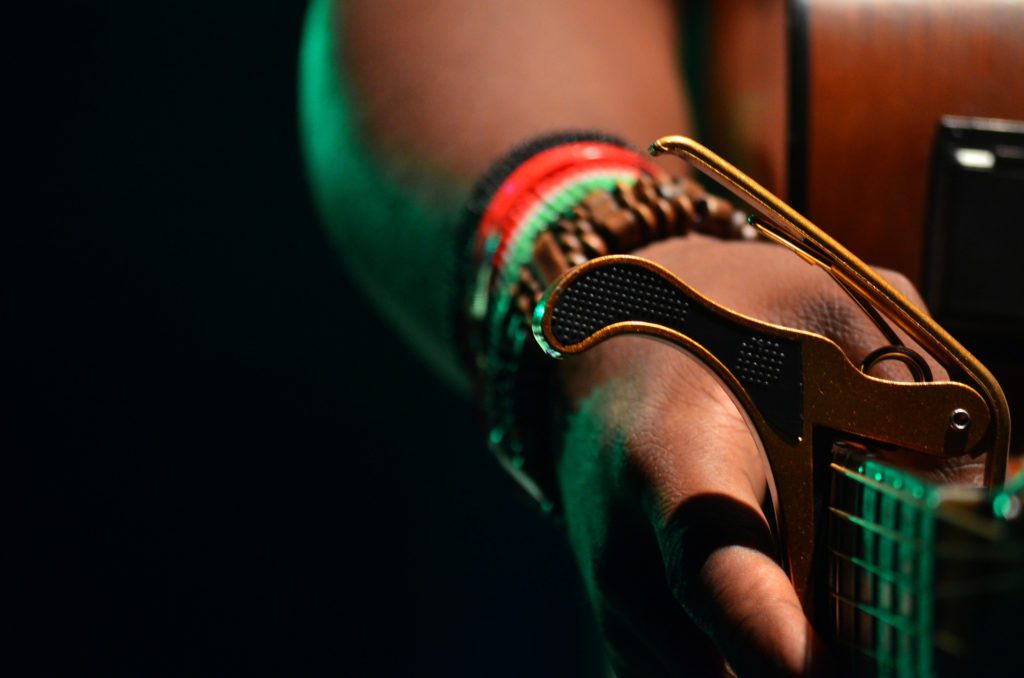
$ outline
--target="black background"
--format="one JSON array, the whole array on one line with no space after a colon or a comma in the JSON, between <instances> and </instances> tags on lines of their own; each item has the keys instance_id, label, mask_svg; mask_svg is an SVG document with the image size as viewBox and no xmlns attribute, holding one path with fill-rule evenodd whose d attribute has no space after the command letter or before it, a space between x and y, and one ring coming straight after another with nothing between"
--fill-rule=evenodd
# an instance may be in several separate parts
<instances>
[{"instance_id":1,"label":"black background","mask_svg":"<svg viewBox=\"0 0 1024 678\"><path fill-rule=\"evenodd\" d=\"M297 140L295 76L302 2L46 2L33 16L7 23L16 36L7 108L25 118L8 129L20 153L4 231L14 239L5 249L3 453L12 540L5 540L14 605L3 604L14 628L18 674L305 673L431 675L575 675L593 670L584 605L562 534L519 498L486 451L470 405L443 390L356 295L331 253L310 205Z\"/></svg>"}]
</instances>

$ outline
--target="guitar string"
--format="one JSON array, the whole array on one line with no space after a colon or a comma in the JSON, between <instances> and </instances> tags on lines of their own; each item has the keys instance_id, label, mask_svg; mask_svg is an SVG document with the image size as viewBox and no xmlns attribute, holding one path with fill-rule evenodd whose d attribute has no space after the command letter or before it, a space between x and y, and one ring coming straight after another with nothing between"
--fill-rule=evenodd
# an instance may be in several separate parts
<instances>
[{"instance_id":1,"label":"guitar string","mask_svg":"<svg viewBox=\"0 0 1024 678\"><path fill-rule=\"evenodd\" d=\"M870 616L875 619L908 635L915 636L920 635L919 624L898 612L890 611L852 599L832 590L831 596L840 603L848 605Z\"/></svg>"},{"instance_id":2,"label":"guitar string","mask_svg":"<svg viewBox=\"0 0 1024 678\"><path fill-rule=\"evenodd\" d=\"M983 593L996 593L1006 590L1019 589L1024 582L1024 574L1012 572L994 581L989 577L981 581L936 584L936 597L948 598ZM876 566L836 549L831 549L832 554L859 569L899 587L901 593L909 593L915 601L917 591L924 587L923 583L886 567ZM918 635L909 616L898 611L871 606L833 592L834 599L876 619L908 637ZM1019 561L1024 559L1024 553L1007 553L1003 550L982 546L965 551L962 545L939 544L933 553L936 561L953 557L960 559ZM877 523L838 509L832 514L847 520L857 530L870 532L895 543L900 542L913 552L920 551L919 541L895 538L896 532ZM834 468L855 485L859 484L873 490L881 490L889 498L897 499L910 508L920 510L924 504L909 499L905 493L861 475L855 474L833 464ZM964 646L964 639L947 630L933 635L932 644L949 653ZM839 637L841 644L889 667L896 666L887 653L869 650L863 645ZM878 590L869 583L872 597ZM900 549L900 559L909 555ZM857 499L864 500L863 492Z\"/></svg>"},{"instance_id":3,"label":"guitar string","mask_svg":"<svg viewBox=\"0 0 1024 678\"><path fill-rule=\"evenodd\" d=\"M983 579L947 581L935 585L935 597L946 599L979 594L993 594L1023 588L1024 576L1019 569L993 579L990 574ZM1004 564L1018 564L1024 561L1024 549L1011 549L997 548L995 544L986 545L940 544L933 549L934 561L951 560L1000 561ZM898 558L907 558L906 549L916 552L921 550L919 540L909 539L893 530L871 520L831 507L833 515L849 524L863 536L864 530L894 543L883 545L889 554L897 543L902 545ZM916 599L916 594L923 584L889 568L878 566L836 549L831 549L832 555L873 576L880 578ZM895 499L911 510L922 508L924 503L911 499L908 495L881 482L832 463L832 468L862 493L854 498L863 501L865 488L878 491L888 499ZM872 606L832 592L836 600L876 619L900 632L909 632L906 622L914 622L899 611ZM932 644L949 652L964 645L964 640L948 631L943 631L946 637L940 638L937 632L932 639ZM839 637L840 643L874 660L893 665L887 657ZM869 583L872 597L879 591ZM905 513L900 523L906 519Z\"/></svg>"},{"instance_id":4,"label":"guitar string","mask_svg":"<svg viewBox=\"0 0 1024 678\"><path fill-rule=\"evenodd\" d=\"M891 607L897 600L909 595L912 601L916 601L918 590L925 584L882 564L895 556L900 562L910 557L914 563L920 548L918 540L874 522L876 509L881 512L882 520L891 524L897 522L904 523L907 517L905 512L901 521L888 513L899 512L899 506L891 503L896 500L918 515L922 504L909 498L906 494L881 482L852 472L833 463L832 468L841 474L836 479L851 493L839 493L856 504L859 500L864 515L859 516L832 506L832 515L852 526L855 531L854 541L869 549L868 557L875 558L874 535L878 535L879 559L875 564L837 549L831 549L834 556L854 566L856 572L867 573L868 596L885 600L885 607L870 605L833 591L832 595L837 602L851 607L856 611L878 620L883 626L869 633L876 648L869 652L861 643L843 642L851 649L868 657L877 663L890 667L914 665L904 649L903 659L898 662L892 658L893 650L910 642L915 646L914 638L920 636L919 622L901 610ZM865 499L869 490L875 490L882 496L866 504ZM885 627L891 628L899 637L883 639ZM873 535L872 541L865 543L864 539L868 533ZM855 630L861 625L855 621L849 626ZM886 587L896 587L896 595L891 591L886 592ZM875 505L879 499L882 506ZM876 582L873 577L883 581Z\"/></svg>"},{"instance_id":5,"label":"guitar string","mask_svg":"<svg viewBox=\"0 0 1024 678\"><path fill-rule=\"evenodd\" d=\"M852 606L859 611L879 620L901 632L911 636L916 636L920 633L914 630L919 623L911 615L895 609L889 609L867 604L836 592L829 592L838 602ZM859 559L850 556L837 550L833 550L832 554L873 575L888 577L887 585L898 587L898 594L909 594L917 607L916 601L918 592L925 588L923 582L910 580L908 576L901 576L894 571L882 568L872 568ZM872 596L879 592L879 587L874 586L873 582L869 584ZM909 585L900 579L912 581Z\"/></svg>"},{"instance_id":6,"label":"guitar string","mask_svg":"<svg viewBox=\"0 0 1024 678\"><path fill-rule=\"evenodd\" d=\"M901 611L881 608L858 601L833 591L831 595L837 602L851 607L855 610L881 622L903 636L888 641L885 645L885 651L869 650L864 646L839 636L837 640L851 650L863 654L875 661L891 667L898 666L913 665L912 660L907 659L899 660L891 658L893 648L903 645L906 641L921 637L920 623ZM964 640L947 630L944 637L932 636L931 645L938 646L949 654L954 648L964 646ZM859 559L849 558L847 554L834 550L833 553L870 574L878 574ZM899 583L891 584L900 587L902 594L905 590L916 601L917 590L923 587L921 582L916 582L915 586L906 586ZM890 575L898 575L891 570L878 569ZM873 632L874 642L878 643L878 632ZM872 596L878 590L872 585ZM859 625L855 622L850 626L855 628Z\"/></svg>"},{"instance_id":7,"label":"guitar string","mask_svg":"<svg viewBox=\"0 0 1024 678\"><path fill-rule=\"evenodd\" d=\"M879 480L874 479L833 462L831 462L830 467L852 481L867 486L884 494L895 497L905 504L913 506L916 508L924 508L925 504L922 500L915 498L904 491L893 487Z\"/></svg>"},{"instance_id":8,"label":"guitar string","mask_svg":"<svg viewBox=\"0 0 1024 678\"><path fill-rule=\"evenodd\" d=\"M833 507L829 507L829 512L833 515L842 520L851 523L885 538L899 543L906 544L910 547L916 550L920 550L920 542L916 539L909 538L891 529L880 524L860 517Z\"/></svg>"},{"instance_id":9,"label":"guitar string","mask_svg":"<svg viewBox=\"0 0 1024 678\"><path fill-rule=\"evenodd\" d=\"M833 548L829 550L832 555L852 564L859 568L884 579L888 582L895 585L907 588L916 589L922 588L924 584L910 575L876 565L871 564L861 558L852 555Z\"/></svg>"},{"instance_id":10,"label":"guitar string","mask_svg":"<svg viewBox=\"0 0 1024 678\"><path fill-rule=\"evenodd\" d=\"M1014 571L1002 575L995 579L989 574L983 579L939 583L934 586L936 598L952 598L1006 592L1024 587L1024 572ZM829 549L832 555L870 574L886 580L888 584L900 587L900 593L907 592L914 596L924 587L923 582L891 569L872 565L862 559L843 552L838 549ZM856 609L909 636L920 635L914 628L914 620L903 612L869 605L832 591L833 598ZM933 644L950 653L964 645L964 639L946 630L941 638L937 633L933 639ZM995 550L994 546L989 548L977 547L973 555L974 559L991 559L1021 561L1021 554L1008 554ZM839 642L852 650L862 653L874 660L894 665L886 654L866 649L863 645L839 637ZM963 558L962 545L954 552L950 545L943 545L956 556ZM865 531L865 525L854 522L854 527ZM936 554L936 560L945 559L941 554ZM877 591L876 587L871 586L873 596Z\"/></svg>"},{"instance_id":11,"label":"guitar string","mask_svg":"<svg viewBox=\"0 0 1024 678\"><path fill-rule=\"evenodd\" d=\"M914 622L899 614L888 614L883 610L864 604L831 591L832 598L838 602L849 606L883 623L910 638L919 638L921 634ZM951 654L956 647L964 647L965 639L947 630L943 632L942 638L936 633L931 639L932 645L938 646ZM886 656L875 650L869 650L864 646L842 637L836 637L836 642L876 659L882 659Z\"/></svg>"},{"instance_id":12,"label":"guitar string","mask_svg":"<svg viewBox=\"0 0 1024 678\"><path fill-rule=\"evenodd\" d=\"M833 591L833 597L841 605L847 605L859 614L876 619L883 625L868 633L875 648L867 654L874 662L890 666L896 665L892 656L894 647L904 646L909 642L913 646L918 644L915 640L920 634L913 618L898 609L893 609L890 602L883 607L868 604ZM854 566L854 572L868 573L867 582L868 594L872 599L881 594L883 600L895 600L901 596L881 593L886 586L897 588L900 594L906 593L913 596L917 593L908 578L882 565L872 567L868 562L833 548L834 555ZM851 620L847 631L856 634L858 628L863 629L863 621ZM848 643L853 651L863 653L866 646L862 643ZM853 526L862 537L867 533L862 525L854 523ZM886 638L885 627L891 628L897 638ZM904 653L903 663L910 661ZM877 583L873 577L883 580ZM847 624L843 623L841 628L847 628Z\"/></svg>"}]
</instances>

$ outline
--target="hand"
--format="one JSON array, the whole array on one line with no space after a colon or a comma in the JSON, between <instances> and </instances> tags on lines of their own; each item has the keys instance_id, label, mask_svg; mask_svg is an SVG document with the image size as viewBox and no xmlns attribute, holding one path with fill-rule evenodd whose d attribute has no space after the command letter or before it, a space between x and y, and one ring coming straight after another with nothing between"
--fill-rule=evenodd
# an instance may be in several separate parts
<instances>
[{"instance_id":1,"label":"hand","mask_svg":"<svg viewBox=\"0 0 1024 678\"><path fill-rule=\"evenodd\" d=\"M732 400L704 367L678 349L640 337L619 337L563 362L560 368L569 408L558 470L570 538L618 675L717 675L732 669L740 675L799 675L827 671L827 656L806 619L786 574L776 563L771 532L762 507L769 501L761 456ZM820 333L839 343L855 363L886 341L864 314L826 274L779 247L762 243L727 242L691 236L656 244L636 253L660 263L705 295L728 308L759 319ZM929 463L929 470L945 479L977 480L981 464ZM919 305L924 305L908 281L897 273L881 272L895 286ZM894 379L910 379L904 368L888 362L872 373ZM932 361L933 374L941 380L943 371Z\"/></svg>"}]
</instances>

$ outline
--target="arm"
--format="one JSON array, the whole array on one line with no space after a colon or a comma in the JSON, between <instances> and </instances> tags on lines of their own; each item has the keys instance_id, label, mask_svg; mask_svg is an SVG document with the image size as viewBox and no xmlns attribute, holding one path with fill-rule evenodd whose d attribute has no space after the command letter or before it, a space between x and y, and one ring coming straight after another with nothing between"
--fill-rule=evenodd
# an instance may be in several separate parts
<instances>
[{"instance_id":1,"label":"arm","mask_svg":"<svg viewBox=\"0 0 1024 678\"><path fill-rule=\"evenodd\" d=\"M452 284L456 274L455 228L471 183L507 148L531 136L563 128L609 130L641 148L663 133L689 130L687 101L678 70L678 18L668 2L623 3L604 1L485 3L468 0L408 3L377 1L315 5L310 21L325 20L317 54L316 36L306 42L304 112L314 183L335 245L357 280L418 350L447 376L461 379L453 349ZM679 607L697 599L690 593L674 592L666 583L663 561L676 569L692 568L670 554L676 546L656 543L677 528L654 514L638 515L634 501L606 487L620 480L602 460L610 451L594 440L611 433L639 431L642 408L616 413L610 395L632 387L655 393L639 376L619 380L623 361L634 357L673 360L656 354L637 356L650 348L641 344L599 351L595 370L567 364L565 379L575 413L569 424L560 468L570 534L600 622L619 669L649 673L683 665L702 673L721 667L718 652L697 624L712 625L703 609ZM735 589L735 595L781 600L779 619L790 629L792 649L765 648L768 654L790 653L796 666L805 663L806 624L783 572L754 547L724 558L733 569L756 565L772 573L761 592ZM744 625L762 634L766 646L780 638L755 622L718 616L717 627ZM722 636L718 645L740 661L735 641ZM747 489L747 501L763 526L757 498ZM639 460L657 448L656 444L628 451ZM748 615L747 607L716 606L731 615ZM721 584L709 596L729 598L729 588ZM663 474L661 486L676 481L674 474ZM681 387L688 403L695 399L692 390ZM620 525L602 533L602 523Z\"/></svg>"},{"instance_id":2,"label":"arm","mask_svg":"<svg viewBox=\"0 0 1024 678\"><path fill-rule=\"evenodd\" d=\"M514 144L547 131L584 128L611 131L641 148L662 133L689 130L686 101L678 71L677 17L670 3L651 0L633 3L574 0L570 2L478 2L471 0L432 2L320 2L313 6L303 60L302 113L314 189L336 247L363 288L419 352L451 382L466 386L454 353L452 294L456 271L455 231L471 184L490 164Z\"/></svg>"},{"instance_id":3,"label":"arm","mask_svg":"<svg viewBox=\"0 0 1024 678\"><path fill-rule=\"evenodd\" d=\"M554 130L592 128L619 135L641 148L659 135L689 131L687 99L678 74L678 20L668 2L640 2L386 2L380 0L329 5L321 0L312 11L324 21L320 44L308 40L304 57L308 83L321 83L304 91L304 111L314 183L336 246L363 287L420 351L454 381L466 381L456 367L452 292L459 255L454 234L470 185L505 149L529 137ZM768 524L763 511L765 484L759 453L742 419L722 389L691 360L653 342L623 338L558 367L568 406L557 467L569 537L617 670L623 675L658 675L688 670L699 676L722 671L722 656L741 674L801 673L818 668L823 658L787 577L774 561ZM820 332L840 342L856 360L878 345L881 337L822 272L806 266L786 251L759 243L733 243L692 236L667 240L635 253L658 261L718 302L754 317Z\"/></svg>"}]
</instances>

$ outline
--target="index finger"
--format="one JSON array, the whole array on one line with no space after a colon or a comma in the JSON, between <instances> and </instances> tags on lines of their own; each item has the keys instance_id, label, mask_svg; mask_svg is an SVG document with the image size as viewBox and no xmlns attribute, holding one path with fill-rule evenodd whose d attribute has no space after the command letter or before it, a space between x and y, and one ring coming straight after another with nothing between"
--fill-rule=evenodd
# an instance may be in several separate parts
<instances>
[{"instance_id":1,"label":"index finger","mask_svg":"<svg viewBox=\"0 0 1024 678\"><path fill-rule=\"evenodd\" d=\"M739 675L804 675L821 671L828 659L801 608L797 595L784 570L777 563L772 531L761 507L765 497L765 478L759 450L731 401L712 379L694 364L686 380L685 401L672 408L681 415L668 418L646 442L645 469L651 494L647 503L657 533L671 591L690 617L707 632Z\"/></svg>"}]
</instances>

